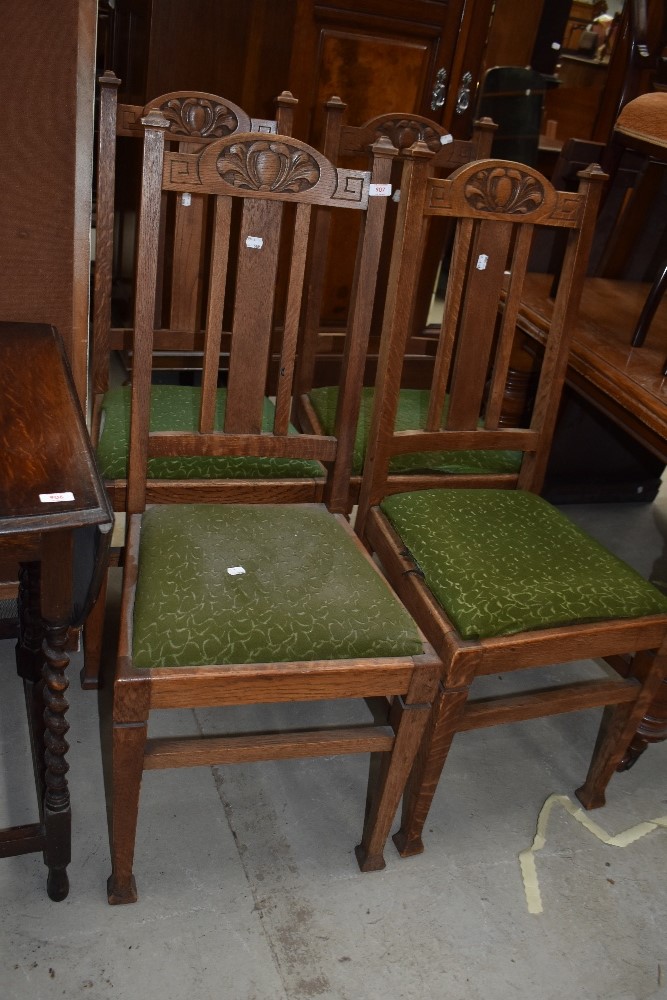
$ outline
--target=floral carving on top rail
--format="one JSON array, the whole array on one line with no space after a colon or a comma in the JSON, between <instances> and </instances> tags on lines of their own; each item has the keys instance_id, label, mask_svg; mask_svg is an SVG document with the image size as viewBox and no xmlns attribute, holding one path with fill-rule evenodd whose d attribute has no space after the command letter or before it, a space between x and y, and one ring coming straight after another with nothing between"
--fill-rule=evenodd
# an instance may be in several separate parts
<instances>
[{"instance_id":1,"label":"floral carving on top rail","mask_svg":"<svg viewBox=\"0 0 667 1000\"><path fill-rule=\"evenodd\" d=\"M525 172L518 167L504 167L497 166L479 169L465 184L465 198L476 211L500 212L517 215L529 214L539 208L545 200L545 191L543 186L533 174Z\"/></svg>"},{"instance_id":2,"label":"floral carving on top rail","mask_svg":"<svg viewBox=\"0 0 667 1000\"><path fill-rule=\"evenodd\" d=\"M425 143L431 151L436 152L441 148L440 133L434 128L424 122L403 117L386 120L376 128L377 136L386 136L399 151L410 148L415 142L420 141Z\"/></svg>"},{"instance_id":3,"label":"floral carving on top rail","mask_svg":"<svg viewBox=\"0 0 667 1000\"><path fill-rule=\"evenodd\" d=\"M225 104L202 98L172 98L157 108L169 122L169 133L211 139L228 137L239 129L239 122L235 113Z\"/></svg>"},{"instance_id":4,"label":"floral carving on top rail","mask_svg":"<svg viewBox=\"0 0 667 1000\"><path fill-rule=\"evenodd\" d=\"M279 193L300 193L316 186L320 178L320 167L313 156L300 148L290 146L285 143L265 140L258 140L251 143L236 143L227 147L218 157L216 166L219 174L226 183L241 189Z\"/></svg>"}]
</instances>

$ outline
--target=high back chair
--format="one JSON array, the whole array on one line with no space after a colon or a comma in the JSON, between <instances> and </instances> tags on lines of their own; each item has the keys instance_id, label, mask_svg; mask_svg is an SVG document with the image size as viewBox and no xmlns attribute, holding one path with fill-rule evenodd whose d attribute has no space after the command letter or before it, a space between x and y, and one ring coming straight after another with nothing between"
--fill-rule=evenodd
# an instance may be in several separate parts
<instances>
[{"instance_id":1,"label":"high back chair","mask_svg":"<svg viewBox=\"0 0 667 1000\"><path fill-rule=\"evenodd\" d=\"M442 177L462 165L488 156L495 131L495 124L487 118L475 123L471 140L456 139L438 123L420 115L397 113L380 115L357 127L346 124L344 118L346 106L338 97L331 97L326 106L324 153L334 163L365 163L372 144L384 135L398 150L390 181L391 186L378 283L368 344L362 358L364 387L357 408L359 413L352 452L349 456L350 494L346 504L348 511L357 500L368 434L373 397L373 373L371 354L376 353L384 308L384 301L400 188L401 169L406 153L416 140L424 142L433 154L432 167ZM297 373L296 420L300 427L320 433L332 433L339 388L326 379L334 368L330 363L323 376L317 371L323 359L320 345L332 331L321 334L323 322L321 304L328 278L328 262L347 245L346 232L332 227L331 214L324 207L317 212L309 277L311 294L304 318ZM428 220L419 249L421 264L411 323L412 332L421 340L418 348L412 339L406 347L406 354L422 353L419 363L420 372L431 367L432 361L424 344L423 333L440 263L447 248L449 226L442 220ZM424 394L419 388L405 387L401 394L398 423L407 425L424 404ZM437 472L437 459L434 455L432 464Z\"/></svg>"},{"instance_id":2,"label":"high back chair","mask_svg":"<svg viewBox=\"0 0 667 1000\"><path fill-rule=\"evenodd\" d=\"M356 856L363 871L383 868L382 848L413 758L424 731L437 681L437 659L342 517L331 516L325 505L284 503L278 494L274 504L199 503L149 504L147 461L166 455L285 457L320 459L334 475L338 443L334 436L289 434L289 412L312 207L322 204L362 214L361 247L349 338L363 341L372 303L385 201L369 196L370 184L385 182L393 150L388 143L377 145L374 173L337 169L307 144L285 137L242 134L218 141L197 153L163 151L165 119L150 114L146 120L142 201L139 231L126 552L122 594L120 640L113 701L112 875L109 882L110 903L136 900L132 869L141 776L144 769L372 752L365 826ZM185 432L150 430L151 363L162 191L208 193L214 218L200 407L195 427ZM156 709L356 698L372 698L374 725L191 739L146 739L149 713ZM273 306L279 249L289 244L289 282L275 411L270 422L265 419L265 382L273 330ZM226 272L232 258L237 260L227 391L223 407L216 391ZM230 240L229 218L235 199L243 207L238 241ZM342 380L341 412L352 385ZM352 343L347 352L351 369L355 349Z\"/></svg>"},{"instance_id":3,"label":"high back chair","mask_svg":"<svg viewBox=\"0 0 667 1000\"><path fill-rule=\"evenodd\" d=\"M559 193L531 167L491 159L459 169L447 181L429 177L428 150L416 145L405 169L370 441L356 525L367 546L377 554L392 584L441 657L443 673L431 723L403 802L403 821L395 840L403 856L422 851L422 830L452 739L459 731L597 706L609 706L587 778L577 794L587 809L604 804L604 790L665 671L667 646L667 599L537 495L543 476L567 360L568 342L581 290L603 172L594 166L581 174L579 193ZM394 431L410 302L417 279L415 260L422 221L432 214L458 220L426 427ZM499 411L533 231L550 224L568 232L565 257L529 426L508 429L499 424ZM518 450L523 456L518 476L478 488L460 488L461 479L451 476L445 488L402 491L388 472L391 456L437 450L477 450ZM475 677L600 656L619 675L483 700L468 700Z\"/></svg>"},{"instance_id":4,"label":"high back chair","mask_svg":"<svg viewBox=\"0 0 667 1000\"><path fill-rule=\"evenodd\" d=\"M114 230L117 139L133 139L139 151L142 138L141 118L155 109L168 119L167 141L171 148L197 150L220 138L243 132L290 134L295 100L287 91L277 98L277 121L252 118L238 106L217 95L191 91L174 92L157 97L143 108L117 103L118 79L109 71L100 78L100 88L93 333L91 351L93 402L93 435L103 476L116 510L123 510L128 448L128 386L109 390L110 354L117 349L133 354L134 330L112 326L112 295L114 246L128 241ZM158 368L168 352L172 371L202 366L204 275L210 248L207 197L197 192L186 192L181 195L164 194L161 210L164 216L159 245L153 364ZM167 385L159 391L155 418L165 428L182 429L192 418L192 393L189 387ZM154 463L155 491L182 490L181 480L191 479L191 470L176 463ZM223 468L210 462L206 476L244 478L244 469ZM306 480L306 488L313 496L312 466L301 469L297 463L293 475ZM267 477L280 478L280 470L270 464L264 467ZM258 477L251 469L247 478Z\"/></svg>"},{"instance_id":5,"label":"high back chair","mask_svg":"<svg viewBox=\"0 0 667 1000\"><path fill-rule=\"evenodd\" d=\"M192 91L174 92L155 98L145 108L117 103L119 80L110 71L101 76L98 144L93 333L91 344L91 372L93 399L92 434L100 469L115 511L125 511L129 437L130 385L109 387L110 364L113 351L123 351L131 359L134 347L134 329L112 325L112 289L114 269L114 247L126 241L115 222L117 140L131 140L140 152L143 133L141 117L153 110L164 114L169 124L165 139L172 149L199 150L220 138L243 132L275 134L280 123L281 134L290 134L295 100L287 91L276 98L277 121L250 118L239 106L217 95ZM196 192L164 193L161 205L162 223L157 254L156 300L152 364L157 368L169 367L173 377L179 369L201 369L206 262L210 252L210 221L207 195ZM316 461L217 457L181 459L174 457L151 461L149 496L186 498L206 492L218 496L227 491L234 496L272 499L277 492L298 499L321 499L325 470ZM195 424L199 390L193 386L167 383L155 387L152 420L162 430L185 430ZM86 624L84 636L85 657L81 680L84 689L98 687L106 583ZM114 549L113 561L117 563L123 554ZM270 420L271 405L267 398L265 407Z\"/></svg>"}]
</instances>

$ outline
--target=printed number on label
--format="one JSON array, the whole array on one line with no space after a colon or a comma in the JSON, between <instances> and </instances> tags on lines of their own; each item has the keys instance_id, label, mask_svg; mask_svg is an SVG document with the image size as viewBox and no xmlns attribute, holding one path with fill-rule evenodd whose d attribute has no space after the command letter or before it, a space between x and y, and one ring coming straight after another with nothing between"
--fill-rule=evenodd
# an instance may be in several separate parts
<instances>
[{"instance_id":1,"label":"printed number on label","mask_svg":"<svg viewBox=\"0 0 667 1000\"><path fill-rule=\"evenodd\" d=\"M371 184L369 188L369 195L379 197L390 197L392 193L392 184Z\"/></svg>"},{"instance_id":2,"label":"printed number on label","mask_svg":"<svg viewBox=\"0 0 667 1000\"><path fill-rule=\"evenodd\" d=\"M70 502L74 500L74 493L67 491L63 492L43 494L39 494L40 503L49 503Z\"/></svg>"}]
</instances>

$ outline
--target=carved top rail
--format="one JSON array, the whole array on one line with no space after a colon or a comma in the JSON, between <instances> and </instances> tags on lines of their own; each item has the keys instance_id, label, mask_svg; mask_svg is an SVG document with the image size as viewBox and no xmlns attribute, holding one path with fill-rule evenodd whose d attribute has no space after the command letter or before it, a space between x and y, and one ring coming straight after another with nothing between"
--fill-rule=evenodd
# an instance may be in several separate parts
<instances>
[{"instance_id":1,"label":"carved top rail","mask_svg":"<svg viewBox=\"0 0 667 1000\"><path fill-rule=\"evenodd\" d=\"M183 141L210 142L238 132L256 132L273 134L277 132L277 121L252 118L237 105L217 95L194 91L177 91L156 97L143 107L123 104L118 104L117 131L118 136L131 136L140 138L143 134L142 119L154 110L166 118L169 124L168 132Z\"/></svg>"},{"instance_id":2,"label":"carved top rail","mask_svg":"<svg viewBox=\"0 0 667 1000\"><path fill-rule=\"evenodd\" d=\"M268 199L290 200L291 196L315 204L340 204L363 209L367 206L370 189L370 172L335 167L323 156L303 142L282 136L275 138L258 138L256 134L237 134L209 145L198 153L165 152L162 184L167 191L195 192L200 188L209 193L230 195L251 192ZM164 127L154 115L145 118L146 125ZM376 145L389 151L393 148L387 139L383 139Z\"/></svg>"},{"instance_id":3,"label":"carved top rail","mask_svg":"<svg viewBox=\"0 0 667 1000\"><path fill-rule=\"evenodd\" d=\"M580 194L558 191L537 171L528 166L510 161L477 161L458 169L447 179L431 178L428 190L428 203L424 211L429 215L457 215L463 207L469 216L483 219L492 213L496 219L501 211L509 222L520 215L524 221L547 222L555 226L574 228L580 225L584 203ZM584 171L579 177L602 172L596 164Z\"/></svg>"}]
</instances>

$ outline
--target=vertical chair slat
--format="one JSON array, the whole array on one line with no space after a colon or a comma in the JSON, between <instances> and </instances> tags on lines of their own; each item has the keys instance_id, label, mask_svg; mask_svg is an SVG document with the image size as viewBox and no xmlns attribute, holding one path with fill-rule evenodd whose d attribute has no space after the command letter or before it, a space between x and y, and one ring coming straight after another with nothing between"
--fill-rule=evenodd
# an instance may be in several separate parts
<instances>
[{"instance_id":1,"label":"vertical chair slat","mask_svg":"<svg viewBox=\"0 0 667 1000\"><path fill-rule=\"evenodd\" d=\"M200 286L203 261L206 197L188 192L176 196L173 254L172 260L170 325L172 329L188 333L195 333L199 326ZM191 144L180 143L179 148L183 151L193 151Z\"/></svg>"},{"instance_id":2,"label":"vertical chair slat","mask_svg":"<svg viewBox=\"0 0 667 1000\"><path fill-rule=\"evenodd\" d=\"M299 329L299 322L308 247L308 240L312 207L301 203L297 208L296 219L292 249L283 339L278 375L274 429L275 434L283 435L288 434L295 361Z\"/></svg>"},{"instance_id":3,"label":"vertical chair slat","mask_svg":"<svg viewBox=\"0 0 667 1000\"><path fill-rule=\"evenodd\" d=\"M441 427L443 410L448 383L451 363L457 334L463 290L474 229L473 220L461 220L458 224L448 279L440 335L434 365L426 424L426 430L435 431Z\"/></svg>"},{"instance_id":4,"label":"vertical chair slat","mask_svg":"<svg viewBox=\"0 0 667 1000\"><path fill-rule=\"evenodd\" d=\"M269 345L272 331L275 278L279 251L282 204L275 201L250 200L244 205L240 236L234 319L230 352L229 381L224 431L232 432L260 433L267 379Z\"/></svg>"},{"instance_id":5,"label":"vertical chair slat","mask_svg":"<svg viewBox=\"0 0 667 1000\"><path fill-rule=\"evenodd\" d=\"M496 352L488 400L485 412L485 428L490 429L498 428L507 382L507 378L524 278L527 269L533 233L533 226L526 226L521 228L517 236L512 256L509 282L499 337L499 342Z\"/></svg>"},{"instance_id":6,"label":"vertical chair slat","mask_svg":"<svg viewBox=\"0 0 667 1000\"><path fill-rule=\"evenodd\" d=\"M513 228L511 222L500 223L483 220L478 223L473 241L456 353L453 368L447 424L448 430L472 430L477 427L481 411L498 313L498 306Z\"/></svg>"},{"instance_id":7,"label":"vertical chair slat","mask_svg":"<svg viewBox=\"0 0 667 1000\"><path fill-rule=\"evenodd\" d=\"M229 251L229 239L231 219L231 199L224 196L216 196L215 201L213 235L204 349L200 417L199 430L204 433L211 432L214 428L218 374Z\"/></svg>"}]
</instances>

